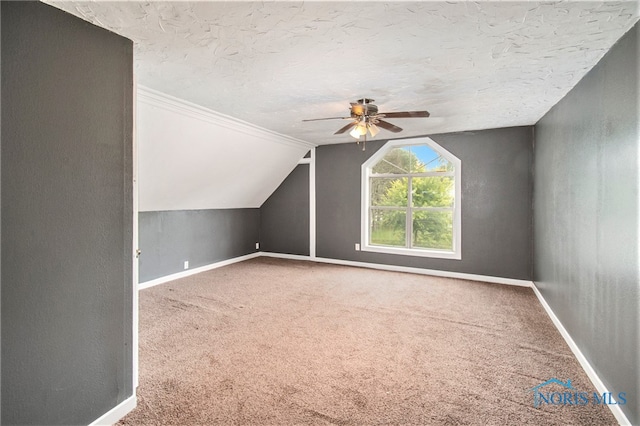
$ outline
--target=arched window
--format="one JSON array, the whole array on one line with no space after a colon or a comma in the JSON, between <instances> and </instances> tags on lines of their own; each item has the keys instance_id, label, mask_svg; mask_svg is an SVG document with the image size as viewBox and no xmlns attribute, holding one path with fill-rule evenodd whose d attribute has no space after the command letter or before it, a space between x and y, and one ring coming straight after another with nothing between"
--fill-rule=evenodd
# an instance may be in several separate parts
<instances>
[{"instance_id":1,"label":"arched window","mask_svg":"<svg viewBox=\"0 0 640 426\"><path fill-rule=\"evenodd\" d=\"M361 250L367 251L439 258L461 259L461 161L429 138L410 139L390 141L362 165L362 233Z\"/></svg>"}]
</instances>

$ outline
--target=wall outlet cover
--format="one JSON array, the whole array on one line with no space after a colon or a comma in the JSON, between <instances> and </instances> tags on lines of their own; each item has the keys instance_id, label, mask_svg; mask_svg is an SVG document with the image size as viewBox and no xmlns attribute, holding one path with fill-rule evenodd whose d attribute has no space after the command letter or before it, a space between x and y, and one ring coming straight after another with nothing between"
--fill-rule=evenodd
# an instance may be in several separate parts
<instances>
[{"instance_id":1,"label":"wall outlet cover","mask_svg":"<svg viewBox=\"0 0 640 426\"><path fill-rule=\"evenodd\" d=\"M184 261L184 268L185 270L189 268L189 261Z\"/></svg>"}]
</instances>

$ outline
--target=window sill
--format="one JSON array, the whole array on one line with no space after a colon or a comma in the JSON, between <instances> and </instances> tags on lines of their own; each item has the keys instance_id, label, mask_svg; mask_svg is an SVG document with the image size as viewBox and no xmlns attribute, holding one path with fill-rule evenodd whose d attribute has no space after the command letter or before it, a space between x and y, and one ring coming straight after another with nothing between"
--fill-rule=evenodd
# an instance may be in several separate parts
<instances>
[{"instance_id":1,"label":"window sill","mask_svg":"<svg viewBox=\"0 0 640 426\"><path fill-rule=\"evenodd\" d=\"M362 244L361 251L408 256L422 257L461 260L461 252L421 249L414 249L367 245Z\"/></svg>"}]
</instances>

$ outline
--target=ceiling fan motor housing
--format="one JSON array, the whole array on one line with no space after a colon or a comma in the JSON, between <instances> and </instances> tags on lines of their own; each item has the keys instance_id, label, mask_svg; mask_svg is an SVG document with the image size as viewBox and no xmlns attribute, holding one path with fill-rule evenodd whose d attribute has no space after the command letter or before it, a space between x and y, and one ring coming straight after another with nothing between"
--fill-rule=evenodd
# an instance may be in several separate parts
<instances>
[{"instance_id":1,"label":"ceiling fan motor housing","mask_svg":"<svg viewBox=\"0 0 640 426\"><path fill-rule=\"evenodd\" d=\"M378 107L370 102L374 101L369 99L365 99L360 101L357 103L351 103L351 117L356 118L366 116L372 116L378 114ZM365 100L365 103L361 102Z\"/></svg>"}]
</instances>

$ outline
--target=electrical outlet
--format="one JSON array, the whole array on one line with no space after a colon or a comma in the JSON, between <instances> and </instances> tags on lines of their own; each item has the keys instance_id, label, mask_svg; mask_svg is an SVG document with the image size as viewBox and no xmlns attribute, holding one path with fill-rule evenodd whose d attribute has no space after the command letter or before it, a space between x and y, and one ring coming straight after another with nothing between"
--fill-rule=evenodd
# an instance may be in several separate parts
<instances>
[{"instance_id":1,"label":"electrical outlet","mask_svg":"<svg viewBox=\"0 0 640 426\"><path fill-rule=\"evenodd\" d=\"M184 268L185 270L189 268L189 261L184 261Z\"/></svg>"},{"instance_id":2,"label":"electrical outlet","mask_svg":"<svg viewBox=\"0 0 640 426\"><path fill-rule=\"evenodd\" d=\"M360 245L359 243L355 243L355 249L356 251L360 251Z\"/></svg>"},{"instance_id":3,"label":"electrical outlet","mask_svg":"<svg viewBox=\"0 0 640 426\"><path fill-rule=\"evenodd\" d=\"M259 242L256 242L255 244L255 248L258 249L260 248L260 246Z\"/></svg>"}]
</instances>

